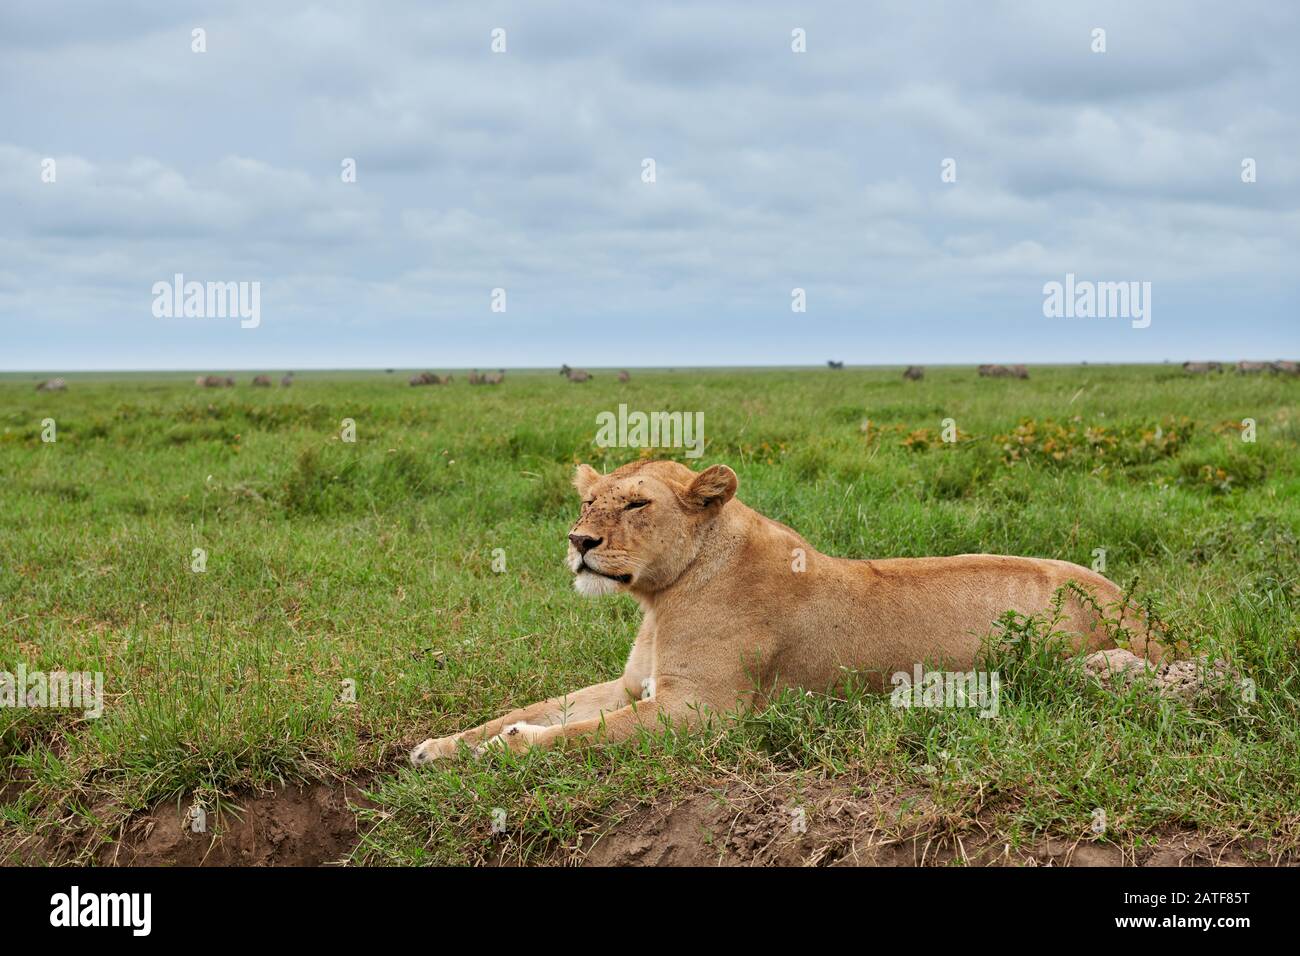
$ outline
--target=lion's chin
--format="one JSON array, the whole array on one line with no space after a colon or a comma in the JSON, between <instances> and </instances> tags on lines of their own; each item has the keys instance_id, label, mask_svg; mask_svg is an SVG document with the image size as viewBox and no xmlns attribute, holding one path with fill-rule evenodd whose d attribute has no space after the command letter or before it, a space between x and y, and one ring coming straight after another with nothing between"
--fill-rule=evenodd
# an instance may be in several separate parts
<instances>
[{"instance_id":1,"label":"lion's chin","mask_svg":"<svg viewBox=\"0 0 1300 956\"><path fill-rule=\"evenodd\" d=\"M581 570L574 576L574 588L580 594L587 597L597 597L617 593L619 588L619 583L613 579L592 573L586 570Z\"/></svg>"}]
</instances>

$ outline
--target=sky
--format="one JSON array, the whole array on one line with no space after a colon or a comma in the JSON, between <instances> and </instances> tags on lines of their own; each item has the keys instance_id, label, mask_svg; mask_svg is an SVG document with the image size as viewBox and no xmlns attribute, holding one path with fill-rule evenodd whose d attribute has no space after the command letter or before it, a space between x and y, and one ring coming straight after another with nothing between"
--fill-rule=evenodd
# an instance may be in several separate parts
<instances>
[{"instance_id":1,"label":"sky","mask_svg":"<svg viewBox=\"0 0 1300 956\"><path fill-rule=\"evenodd\" d=\"M1300 5L1274 2L758 3L501 3L118 0L111 4L48 0L0 5L0 370L409 368L746 365L1161 361L1300 358ZM1073 281L1139 283L1150 319L1044 315L1045 284ZM257 316L169 314L158 289L179 274L189 283L245 283L258 294Z\"/></svg>"}]
</instances>

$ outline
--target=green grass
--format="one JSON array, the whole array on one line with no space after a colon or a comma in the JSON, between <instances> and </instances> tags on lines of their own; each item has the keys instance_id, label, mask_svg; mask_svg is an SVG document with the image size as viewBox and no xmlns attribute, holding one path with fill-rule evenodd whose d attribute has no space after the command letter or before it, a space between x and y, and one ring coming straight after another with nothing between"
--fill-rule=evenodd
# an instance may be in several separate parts
<instances>
[{"instance_id":1,"label":"green grass","mask_svg":"<svg viewBox=\"0 0 1300 956\"><path fill-rule=\"evenodd\" d=\"M367 863L476 862L496 854L487 807L507 809L512 856L555 860L610 809L713 784L722 776L826 775L923 790L956 829L977 818L1011 841L1085 832L1094 807L1108 810L1108 840L1130 845L1177 826L1224 838L1252 836L1289 851L1300 841L1300 584L1300 381L1274 376L1183 376L1177 368L1148 366L1033 369L1030 381L980 380L971 368L931 368L921 383L902 382L898 370L645 371L621 386L608 371L582 386L551 373L511 373L500 388L408 387L400 373L301 374L292 389L197 389L188 375L70 376L67 394L36 394L32 376L0 376L0 669L103 671L108 704L100 721L62 710L0 709L0 854L18 858L37 840L82 860L137 810L197 792L204 801L280 780L349 776L372 780L377 827L356 854ZM401 766L409 745L619 672L639 618L631 599L580 600L561 561L577 501L567 482L577 461L607 470L639 452L593 447L597 414L622 402L634 410L703 410L707 450L698 464L726 462L740 474L740 498L832 554L860 557L996 552L1063 558L1087 565L1105 548L1108 577L1136 588L1191 650L1225 657L1257 683L1256 700L1194 707L1094 690L1069 667L1036 658L1015 669L997 720L958 710L902 710L871 694L787 698L711 733L659 736L604 750L493 757L416 773ZM955 419L960 442L939 441L944 418ZM356 444L340 441L341 419L356 421ZM1240 440L1241 419L1257 421L1257 442ZM57 443L40 441L44 418L56 420ZM207 551L206 572L190 571L193 549ZM345 679L356 681L356 703L339 701ZM492 573L495 548L504 549L507 572Z\"/></svg>"}]
</instances>

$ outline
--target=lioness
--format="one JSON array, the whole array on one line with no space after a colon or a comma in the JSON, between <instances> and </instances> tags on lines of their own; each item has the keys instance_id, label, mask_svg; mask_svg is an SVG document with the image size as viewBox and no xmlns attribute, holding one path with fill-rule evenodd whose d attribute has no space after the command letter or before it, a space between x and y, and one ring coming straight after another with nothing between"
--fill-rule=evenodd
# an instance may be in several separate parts
<instances>
[{"instance_id":1,"label":"lioness","mask_svg":"<svg viewBox=\"0 0 1300 956\"><path fill-rule=\"evenodd\" d=\"M619 678L517 710L458 734L424 741L409 756L417 765L455 753L458 740L472 747L502 746L517 752L566 739L599 735L610 742L626 738L666 717L676 724L692 724L706 714L763 704L770 695L788 686L825 691L844 678L844 668L860 672L880 688L890 675L923 664L969 671L994 621L1009 608L1026 615L1045 611L1060 587L1075 581L1104 608L1121 606L1124 597L1113 583L1084 567L1058 560L978 554L920 559L851 560L822 555L791 529L752 510L735 498L738 478L729 466L716 465L698 473L672 461L637 461L603 476L586 464L578 466L573 483L583 499L580 517L569 535L568 562L577 592L590 597L624 591L640 602L644 617L623 673ZM1060 626L1089 651L1113 646L1095 607L1067 590ZM1147 646L1133 649L1158 660L1160 646L1143 638Z\"/></svg>"}]
</instances>

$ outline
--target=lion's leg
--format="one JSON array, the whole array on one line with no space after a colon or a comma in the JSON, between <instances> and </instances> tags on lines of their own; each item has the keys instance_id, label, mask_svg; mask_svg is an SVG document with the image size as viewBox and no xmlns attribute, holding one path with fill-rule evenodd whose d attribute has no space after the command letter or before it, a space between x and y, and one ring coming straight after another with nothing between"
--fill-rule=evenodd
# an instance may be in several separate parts
<instances>
[{"instance_id":1,"label":"lion's leg","mask_svg":"<svg viewBox=\"0 0 1300 956\"><path fill-rule=\"evenodd\" d=\"M580 741L584 743L610 743L629 739L641 728L654 728L664 719L677 726L691 726L707 720L710 709L698 700L698 696L686 693L686 688L680 681L668 680L661 683L653 697L634 702L617 710L594 717L550 726L540 726L524 723L508 724L502 732L486 741L484 747L500 746L515 752L523 752L533 748L547 748L565 741Z\"/></svg>"},{"instance_id":2,"label":"lion's leg","mask_svg":"<svg viewBox=\"0 0 1300 956\"><path fill-rule=\"evenodd\" d=\"M589 720L607 712L614 712L627 706L631 702L654 694L654 686L651 677L654 640L654 629L644 624L633 644L622 677L512 711L477 727L445 737L425 740L410 753L411 763L418 765L454 754L461 739L471 746L498 735L508 726L521 725L545 727Z\"/></svg>"},{"instance_id":3,"label":"lion's leg","mask_svg":"<svg viewBox=\"0 0 1300 956\"><path fill-rule=\"evenodd\" d=\"M547 727L524 723L509 724L502 732L486 741L483 746L487 748L498 746L520 753L533 748L548 748L563 740L594 742L616 742L630 738L641 727L652 728L666 709L658 698L650 698L593 718Z\"/></svg>"},{"instance_id":4,"label":"lion's leg","mask_svg":"<svg viewBox=\"0 0 1300 956\"><path fill-rule=\"evenodd\" d=\"M506 727L516 725L535 727L545 727L589 720L604 712L613 712L625 707L635 697L627 691L625 676L615 680L592 686L518 709L473 728L446 737L426 740L410 753L411 762L416 765L454 754L461 739L471 746L502 733Z\"/></svg>"}]
</instances>

